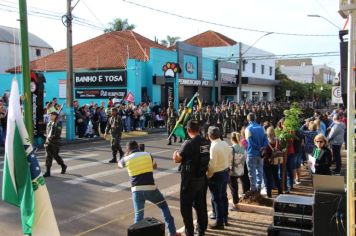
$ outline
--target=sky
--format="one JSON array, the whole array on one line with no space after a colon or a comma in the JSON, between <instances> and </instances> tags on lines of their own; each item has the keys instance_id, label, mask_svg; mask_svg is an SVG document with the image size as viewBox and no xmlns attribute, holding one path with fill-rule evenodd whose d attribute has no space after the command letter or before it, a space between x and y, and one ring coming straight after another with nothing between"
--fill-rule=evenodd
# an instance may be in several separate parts
<instances>
[{"instance_id":1,"label":"sky","mask_svg":"<svg viewBox=\"0 0 356 236\"><path fill-rule=\"evenodd\" d=\"M327 19L342 28L346 21L338 13L339 1L335 0L221 0L217 1L209 0L181 0L177 1L157 0L129 0L139 4L181 15L230 26L261 30L271 32L280 32L306 34L321 34L336 35L331 37L288 36L276 34L271 34L258 41L255 46L278 55L301 53L307 53L339 51L338 29L326 20L322 18L307 17L308 14L317 14ZM121 0L80 0L73 12L73 16L81 18L86 22L96 26L95 28L74 23L73 30L73 45L82 42L97 36L103 33L102 28L106 27L115 18L129 19L129 23L136 25L136 32L152 40L156 37L163 40L167 35L179 37L183 40L208 30L217 31L235 40L251 45L265 33L246 31L193 21L157 12L137 6ZM57 51L66 48L66 29L60 18L52 19L29 15L28 20L29 32L33 33L45 40ZM29 12L42 11L57 15L66 14L66 0L27 0ZM18 7L18 1L12 0L0 0L0 25L19 28L18 13L9 11L7 6ZM313 58L313 64L325 64L339 71L339 57ZM73 0L73 6L78 0Z\"/></svg>"}]
</instances>

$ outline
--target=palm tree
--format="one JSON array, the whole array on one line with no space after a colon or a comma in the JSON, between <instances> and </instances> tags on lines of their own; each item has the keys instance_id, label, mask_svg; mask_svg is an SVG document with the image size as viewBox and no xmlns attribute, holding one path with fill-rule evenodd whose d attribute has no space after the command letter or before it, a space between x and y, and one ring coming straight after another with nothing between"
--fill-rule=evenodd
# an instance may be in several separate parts
<instances>
[{"instance_id":1,"label":"palm tree","mask_svg":"<svg viewBox=\"0 0 356 236\"><path fill-rule=\"evenodd\" d=\"M167 35L167 38L163 40L160 41L161 44L167 47L171 47L175 45L176 43L180 38L180 37L175 36L171 36Z\"/></svg>"},{"instance_id":2,"label":"palm tree","mask_svg":"<svg viewBox=\"0 0 356 236\"><path fill-rule=\"evenodd\" d=\"M109 28L104 29L105 34L106 33L109 32L118 31L131 30L135 29L135 25L134 24L130 24L128 23L128 19L115 18L110 24L109 22Z\"/></svg>"}]
</instances>

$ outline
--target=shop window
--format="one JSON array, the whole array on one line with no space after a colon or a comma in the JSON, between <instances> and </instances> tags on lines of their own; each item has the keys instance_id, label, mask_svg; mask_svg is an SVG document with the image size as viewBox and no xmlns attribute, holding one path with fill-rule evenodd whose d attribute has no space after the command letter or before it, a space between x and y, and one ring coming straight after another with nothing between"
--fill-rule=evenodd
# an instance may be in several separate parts
<instances>
[{"instance_id":1,"label":"shop window","mask_svg":"<svg viewBox=\"0 0 356 236\"><path fill-rule=\"evenodd\" d=\"M269 69L269 75L272 76L273 72L273 67L270 66Z\"/></svg>"},{"instance_id":2,"label":"shop window","mask_svg":"<svg viewBox=\"0 0 356 236\"><path fill-rule=\"evenodd\" d=\"M36 49L36 56L41 56L41 49Z\"/></svg>"},{"instance_id":3,"label":"shop window","mask_svg":"<svg viewBox=\"0 0 356 236\"><path fill-rule=\"evenodd\" d=\"M252 73L255 73L256 71L256 63L252 63Z\"/></svg>"},{"instance_id":4,"label":"shop window","mask_svg":"<svg viewBox=\"0 0 356 236\"><path fill-rule=\"evenodd\" d=\"M261 65L261 74L264 74L265 66L263 65Z\"/></svg>"}]
</instances>

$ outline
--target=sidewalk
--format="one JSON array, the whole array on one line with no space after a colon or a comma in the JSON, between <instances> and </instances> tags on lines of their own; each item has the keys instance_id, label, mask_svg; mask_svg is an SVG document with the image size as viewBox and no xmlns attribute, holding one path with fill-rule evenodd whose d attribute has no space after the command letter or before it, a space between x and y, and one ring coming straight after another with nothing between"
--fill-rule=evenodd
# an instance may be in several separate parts
<instances>
[{"instance_id":1,"label":"sidewalk","mask_svg":"<svg viewBox=\"0 0 356 236\"><path fill-rule=\"evenodd\" d=\"M241 204L245 210L257 212L261 213L256 213L239 211L229 212L229 221L230 225L223 230L209 230L206 232L206 236L230 235L243 236L258 236L267 235L267 229L269 225L273 223L273 209L269 208L270 212L269 213L265 211L268 207L261 207L245 204ZM313 194L312 179L309 171L304 166L302 169L301 184L295 186L294 190L290 193L295 195L312 196ZM346 171L346 152L343 148L341 153L342 157L342 166L341 175L345 177ZM276 191L273 191L273 197L276 197ZM333 165L331 169L335 168ZM228 188L228 194L230 191ZM229 196L229 200L232 198ZM207 201L210 201L209 197Z\"/></svg>"}]
</instances>

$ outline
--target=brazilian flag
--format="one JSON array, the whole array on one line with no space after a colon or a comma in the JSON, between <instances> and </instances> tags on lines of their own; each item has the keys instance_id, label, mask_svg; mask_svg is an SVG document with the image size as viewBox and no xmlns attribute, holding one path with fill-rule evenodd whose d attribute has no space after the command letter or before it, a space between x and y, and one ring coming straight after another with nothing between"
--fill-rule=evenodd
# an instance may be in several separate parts
<instances>
[{"instance_id":1,"label":"brazilian flag","mask_svg":"<svg viewBox=\"0 0 356 236\"><path fill-rule=\"evenodd\" d=\"M196 98L198 101L199 106L201 107L201 102L199 98L199 94L197 92L191 99L185 107L184 110L180 116L173 130L171 135L175 135L183 139L186 139L186 135L185 130L186 125L190 119L193 111L193 107L194 101Z\"/></svg>"}]
</instances>

